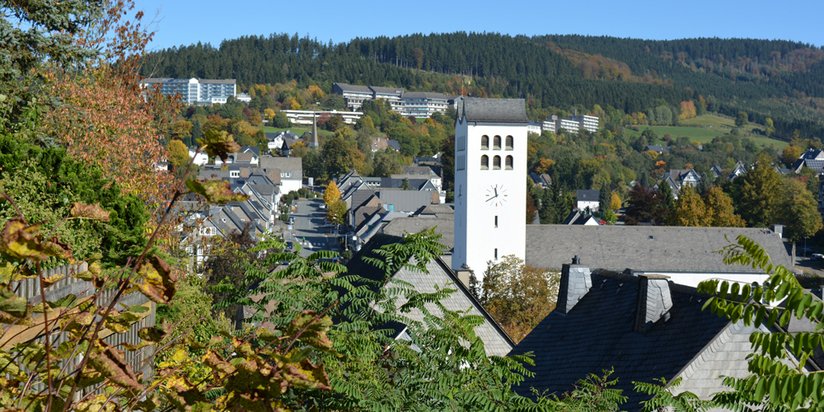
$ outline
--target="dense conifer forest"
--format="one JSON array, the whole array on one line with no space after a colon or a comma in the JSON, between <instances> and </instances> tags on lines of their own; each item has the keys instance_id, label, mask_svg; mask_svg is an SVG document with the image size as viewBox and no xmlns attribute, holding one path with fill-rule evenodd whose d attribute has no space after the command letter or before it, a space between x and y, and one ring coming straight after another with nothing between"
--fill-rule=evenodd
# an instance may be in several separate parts
<instances>
[{"instance_id":1,"label":"dense conifer forest","mask_svg":"<svg viewBox=\"0 0 824 412\"><path fill-rule=\"evenodd\" d=\"M532 37L460 32L451 34L413 35L394 37L358 38L346 43L332 44L294 35L247 36L222 42L218 47L198 44L156 51L145 58L143 75L157 77L236 78L242 86L296 81L301 87L315 82L327 89L335 82L403 87L412 90L432 90L455 94L527 98L533 114L545 108L610 106L627 113L642 112L664 103L675 108L683 100L703 101L710 110L734 116L740 111L746 111L752 121L761 123L768 116L774 118L777 137L789 138L793 135L824 137L824 50L803 43L775 40L705 38L662 41L569 35Z\"/></svg>"}]
</instances>

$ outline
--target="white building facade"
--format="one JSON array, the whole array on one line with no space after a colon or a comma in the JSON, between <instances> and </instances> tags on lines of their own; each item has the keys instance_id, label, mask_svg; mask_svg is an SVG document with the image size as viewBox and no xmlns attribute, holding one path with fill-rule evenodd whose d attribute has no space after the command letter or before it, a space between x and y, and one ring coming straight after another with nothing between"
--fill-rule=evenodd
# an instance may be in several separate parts
<instances>
[{"instance_id":1,"label":"white building facade","mask_svg":"<svg viewBox=\"0 0 824 412\"><path fill-rule=\"evenodd\" d=\"M179 95L182 101L188 104L225 104L229 97L237 96L236 89L236 79L199 79L195 78L187 79L163 78L145 78L140 83L141 87L159 87L161 94L169 96Z\"/></svg>"},{"instance_id":2,"label":"white building facade","mask_svg":"<svg viewBox=\"0 0 824 412\"><path fill-rule=\"evenodd\" d=\"M524 99L483 99L462 97L458 105L458 119L456 123L455 170L455 219L454 228L455 238L452 266L456 271L471 270L481 283L489 263L498 261L504 256L513 255L521 259L525 258L526 214L527 136L527 121Z\"/></svg>"}]
</instances>

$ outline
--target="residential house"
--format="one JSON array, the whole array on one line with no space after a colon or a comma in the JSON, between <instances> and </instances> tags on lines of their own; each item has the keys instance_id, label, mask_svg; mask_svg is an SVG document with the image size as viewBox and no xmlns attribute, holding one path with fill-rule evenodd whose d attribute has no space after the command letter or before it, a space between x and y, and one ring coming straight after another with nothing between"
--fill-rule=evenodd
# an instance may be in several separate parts
<instances>
[{"instance_id":1,"label":"residential house","mask_svg":"<svg viewBox=\"0 0 824 412\"><path fill-rule=\"evenodd\" d=\"M268 155L260 156L259 163L259 167L262 172L274 182L280 184L280 193L284 195L297 191L303 186L302 162L302 158L284 157L276 157Z\"/></svg>"},{"instance_id":2,"label":"residential house","mask_svg":"<svg viewBox=\"0 0 824 412\"><path fill-rule=\"evenodd\" d=\"M575 209L564 219L563 224L568 225L585 225L590 226L601 225L600 220L594 217L591 212L586 209L582 210L578 209Z\"/></svg>"},{"instance_id":3,"label":"residential house","mask_svg":"<svg viewBox=\"0 0 824 412\"><path fill-rule=\"evenodd\" d=\"M529 172L529 178L532 180L533 184L537 185L544 189L551 187L551 177L545 173L539 174L535 172Z\"/></svg>"},{"instance_id":4,"label":"residential house","mask_svg":"<svg viewBox=\"0 0 824 412\"><path fill-rule=\"evenodd\" d=\"M792 171L797 174L806 168L818 173L824 172L824 150L810 148L803 152L793 164L791 168Z\"/></svg>"},{"instance_id":5,"label":"residential house","mask_svg":"<svg viewBox=\"0 0 824 412\"><path fill-rule=\"evenodd\" d=\"M693 169L672 169L664 175L664 183L669 185L673 194L674 198L678 199L678 195L683 187L688 186L695 188L702 180L702 176Z\"/></svg>"},{"instance_id":6,"label":"residential house","mask_svg":"<svg viewBox=\"0 0 824 412\"><path fill-rule=\"evenodd\" d=\"M621 408L630 411L641 411L641 402L650 396L635 391L634 382L654 383L662 377L668 382L678 379L682 380L675 392L689 391L704 399L710 399L712 394L729 389L723 383L724 376L744 377L749 375L747 360L752 351L748 336L755 331L768 333L772 330L763 326L755 327L733 322L702 309L707 297L698 293L694 286L681 285L666 276L626 271L592 270L576 258L572 264L563 264L556 309L514 348L511 354L533 353L535 365L527 368L535 373L515 389L528 397L533 387L540 392L560 394L573 389L576 382L591 373L614 370L609 379L617 379L616 386L629 399ZM811 372L818 369L811 362L801 367Z\"/></svg>"},{"instance_id":7,"label":"residential house","mask_svg":"<svg viewBox=\"0 0 824 412\"><path fill-rule=\"evenodd\" d=\"M576 203L575 210L583 211L588 210L591 212L596 212L599 210L600 202L600 192L597 190L576 190Z\"/></svg>"}]
</instances>

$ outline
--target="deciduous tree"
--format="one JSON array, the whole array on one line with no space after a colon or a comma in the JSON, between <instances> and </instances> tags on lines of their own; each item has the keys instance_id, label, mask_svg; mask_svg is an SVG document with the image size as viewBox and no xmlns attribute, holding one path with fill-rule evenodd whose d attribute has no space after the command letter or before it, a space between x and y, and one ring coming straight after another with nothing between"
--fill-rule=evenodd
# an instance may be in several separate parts
<instances>
[{"instance_id":1,"label":"deciduous tree","mask_svg":"<svg viewBox=\"0 0 824 412\"><path fill-rule=\"evenodd\" d=\"M703 200L696 190L690 186L684 186L681 190L676 205L674 213L674 223L679 226L710 226L712 219L712 211L707 208Z\"/></svg>"},{"instance_id":2,"label":"deciduous tree","mask_svg":"<svg viewBox=\"0 0 824 412\"><path fill-rule=\"evenodd\" d=\"M733 203L731 198L719 186L712 186L706 194L705 203L711 217L710 225L717 227L745 227L745 221L739 215L735 214Z\"/></svg>"},{"instance_id":3,"label":"deciduous tree","mask_svg":"<svg viewBox=\"0 0 824 412\"><path fill-rule=\"evenodd\" d=\"M537 268L526 266L522 260L512 255L502 257L500 261L490 265L485 273L480 298L482 304L507 332L516 343L522 339L542 320L554 309L558 292L559 280L559 274Z\"/></svg>"}]
</instances>

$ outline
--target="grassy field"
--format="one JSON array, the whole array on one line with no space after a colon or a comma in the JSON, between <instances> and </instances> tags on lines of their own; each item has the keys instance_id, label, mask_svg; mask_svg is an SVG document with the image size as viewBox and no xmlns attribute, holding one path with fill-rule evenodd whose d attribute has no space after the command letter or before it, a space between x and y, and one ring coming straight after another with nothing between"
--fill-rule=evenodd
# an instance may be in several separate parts
<instances>
[{"instance_id":1,"label":"grassy field","mask_svg":"<svg viewBox=\"0 0 824 412\"><path fill-rule=\"evenodd\" d=\"M641 126L638 131L627 128L623 132L630 136L639 136L644 130L650 129L656 133L659 137L669 134L672 138L687 137L693 142L702 143L709 142L716 137L727 134L735 127L734 120L729 117L712 114L707 114L680 122L681 126ZM757 129L761 129L760 125L749 123L741 128L742 133L742 137L747 137L753 140L756 144L772 146L777 149L783 149L787 144L787 142L769 138L760 134L753 133Z\"/></svg>"}]
</instances>

